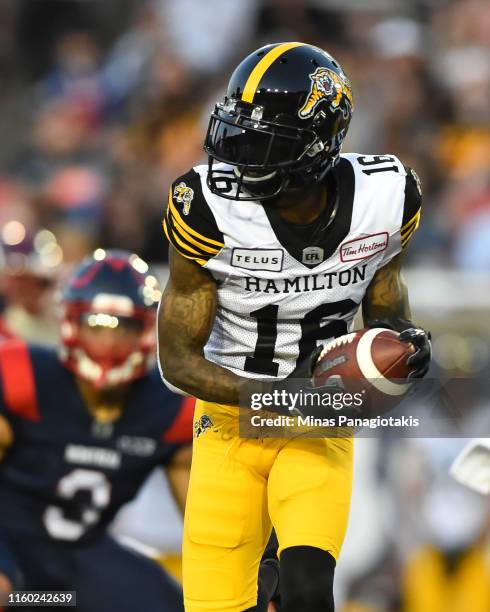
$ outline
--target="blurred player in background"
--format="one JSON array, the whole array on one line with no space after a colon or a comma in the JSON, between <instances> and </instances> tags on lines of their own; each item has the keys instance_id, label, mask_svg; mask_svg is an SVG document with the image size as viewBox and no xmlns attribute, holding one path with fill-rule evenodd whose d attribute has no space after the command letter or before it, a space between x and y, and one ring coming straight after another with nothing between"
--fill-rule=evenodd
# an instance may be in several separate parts
<instances>
[{"instance_id":1,"label":"blurred player in background","mask_svg":"<svg viewBox=\"0 0 490 612\"><path fill-rule=\"evenodd\" d=\"M59 355L53 350L11 341L0 348L0 452L0 591L15 588L39 590L77 590L78 609L88 612L137 611L173 612L183 609L181 589L155 562L124 547L107 534L106 527L123 504L134 497L145 478L156 465L165 469L178 506L183 510L191 455L193 401L176 396L164 389L157 368L151 365L155 346L155 309L160 295L155 277L149 272L147 264L137 256L121 251L99 251L80 265L63 288L62 346Z\"/></svg>"},{"instance_id":2,"label":"blurred player in background","mask_svg":"<svg viewBox=\"0 0 490 612\"><path fill-rule=\"evenodd\" d=\"M451 467L451 473L453 477L461 483L478 492L485 495L490 495L490 438L479 438L468 442L464 449L459 453Z\"/></svg>"},{"instance_id":3,"label":"blurred player in background","mask_svg":"<svg viewBox=\"0 0 490 612\"><path fill-rule=\"evenodd\" d=\"M58 342L59 330L55 313L54 290L59 277L62 258L62 251L53 233L45 229L31 231L20 221L10 220L3 226L1 234L1 246L3 254L0 285L4 301L3 322L10 333L31 342L53 345Z\"/></svg>"},{"instance_id":4,"label":"blurred player in background","mask_svg":"<svg viewBox=\"0 0 490 612\"><path fill-rule=\"evenodd\" d=\"M270 44L250 54L233 72L225 98L212 113L205 142L210 164L194 168L171 184L164 229L170 241L170 279L161 302L159 322L159 350L163 374L170 384L200 399L196 406L194 456L184 528L183 572L186 609L192 612L257 610L256 575L272 523L277 533L281 564L281 607L286 612L333 612L333 575L347 525L351 490L353 446L351 438L239 439L237 406L253 393L287 390L289 379L309 379L322 342L349 332L361 303L365 326L394 328L403 340L413 343L417 349L407 362L414 378L426 375L431 354L428 333L412 324L407 291L400 274L402 253L420 223L421 193L418 176L392 155L340 154L353 111L351 84L336 59L320 49L304 43Z\"/></svg>"},{"instance_id":5,"label":"blurred player in background","mask_svg":"<svg viewBox=\"0 0 490 612\"><path fill-rule=\"evenodd\" d=\"M372 516L369 502L356 508L365 522L358 521L358 530L369 523L370 530L376 530L376 522L381 522L385 542L377 546L371 538L369 553L373 557L355 576L349 585L348 602L341 612L486 612L490 609L490 560L488 552L489 518L488 502L483 496L456 482L448 473L449 467L459 451L457 466L465 468L458 475L458 480L470 479L472 487L482 492L485 472L482 462L485 452L480 441L475 440L466 446L465 440L455 437L395 439L392 445L387 440L383 452L381 469L386 471L389 486L376 485L372 478L368 485L383 501L383 507L376 517ZM358 531L354 530L350 538L350 555L357 553L363 559ZM397 525L396 536L392 535L390 524ZM446 431L457 434L452 423ZM358 464L366 459L357 453ZM372 445L376 440L358 440Z\"/></svg>"},{"instance_id":6,"label":"blurred player in background","mask_svg":"<svg viewBox=\"0 0 490 612\"><path fill-rule=\"evenodd\" d=\"M407 471L405 477L410 493L406 495L405 508L400 505L398 515L403 523L410 521L410 515L416 517L422 537L413 538L413 547L401 572L401 592L403 599L403 612L417 612L424 609L433 612L485 612L490 609L490 581L488 577L490 568L489 547L489 508L487 500L480 493L458 483L448 473L452 461L465 445L465 440L456 437L435 439L422 438L405 441L408 455L404 463L413 463L418 469ZM483 454L485 449L473 443L477 455ZM398 478L402 474L403 465L398 465ZM469 402L465 404L465 411L470 412Z\"/></svg>"}]
</instances>

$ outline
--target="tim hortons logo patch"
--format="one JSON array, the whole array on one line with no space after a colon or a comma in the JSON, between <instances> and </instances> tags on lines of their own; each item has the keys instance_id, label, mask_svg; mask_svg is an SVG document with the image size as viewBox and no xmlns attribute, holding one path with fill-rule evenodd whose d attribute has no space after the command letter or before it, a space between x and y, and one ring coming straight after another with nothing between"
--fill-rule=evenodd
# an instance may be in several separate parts
<instances>
[{"instance_id":1,"label":"tim hortons logo patch","mask_svg":"<svg viewBox=\"0 0 490 612\"><path fill-rule=\"evenodd\" d=\"M375 254L383 251L387 248L389 239L387 231L352 240L343 243L340 247L340 257L342 262L346 262L365 259Z\"/></svg>"}]
</instances>

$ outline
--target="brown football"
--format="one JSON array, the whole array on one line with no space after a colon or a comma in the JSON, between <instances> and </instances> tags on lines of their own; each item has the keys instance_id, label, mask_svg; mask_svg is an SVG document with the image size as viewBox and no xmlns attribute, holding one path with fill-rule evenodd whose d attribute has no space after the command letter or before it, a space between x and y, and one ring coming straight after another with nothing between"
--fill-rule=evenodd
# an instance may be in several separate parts
<instances>
[{"instance_id":1,"label":"brown football","mask_svg":"<svg viewBox=\"0 0 490 612\"><path fill-rule=\"evenodd\" d=\"M411 385L407 380L409 369L406 364L407 359L415 350L412 344L400 341L397 332L383 328L367 328L339 337L325 345L313 371L313 387L319 387L337 380L349 392L366 391L377 404L383 399L393 399L387 405L379 406L381 412L392 406L405 395Z\"/></svg>"}]
</instances>

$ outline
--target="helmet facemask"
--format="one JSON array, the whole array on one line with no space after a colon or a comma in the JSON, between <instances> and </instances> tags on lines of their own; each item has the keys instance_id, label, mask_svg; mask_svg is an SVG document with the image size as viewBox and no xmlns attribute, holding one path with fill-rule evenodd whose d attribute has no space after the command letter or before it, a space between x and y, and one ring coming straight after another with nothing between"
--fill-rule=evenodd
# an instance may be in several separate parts
<instances>
[{"instance_id":1,"label":"helmet facemask","mask_svg":"<svg viewBox=\"0 0 490 612\"><path fill-rule=\"evenodd\" d=\"M135 312L130 316L114 311L94 311L89 305L82 304L67 306L62 325L62 357L65 365L79 377L89 382L97 389L109 389L133 381L146 373L153 360L156 347L155 328L155 316L153 312Z\"/></svg>"},{"instance_id":2,"label":"helmet facemask","mask_svg":"<svg viewBox=\"0 0 490 612\"><path fill-rule=\"evenodd\" d=\"M236 68L231 76L224 101L217 104L211 116L204 146L209 158L207 184L212 193L231 200L266 200L277 197L281 192L307 188L319 183L330 169L338 162L341 148L352 114L353 102L350 82L337 61L321 48L298 42L269 44L249 54ZM222 162L223 167L216 167L215 162Z\"/></svg>"},{"instance_id":3,"label":"helmet facemask","mask_svg":"<svg viewBox=\"0 0 490 612\"><path fill-rule=\"evenodd\" d=\"M234 99L225 98L225 102L217 104L211 116L204 147L209 156L209 165L207 182L211 191L227 199L238 200L265 200L273 198L290 186L310 185L322 178L329 167L328 161L331 157L330 144L324 143L312 127L315 121L309 122L310 127L302 127L296 119L284 113L277 114L273 120L263 120L263 106L243 103ZM223 162L233 167L229 170L214 168L214 161Z\"/></svg>"}]
</instances>

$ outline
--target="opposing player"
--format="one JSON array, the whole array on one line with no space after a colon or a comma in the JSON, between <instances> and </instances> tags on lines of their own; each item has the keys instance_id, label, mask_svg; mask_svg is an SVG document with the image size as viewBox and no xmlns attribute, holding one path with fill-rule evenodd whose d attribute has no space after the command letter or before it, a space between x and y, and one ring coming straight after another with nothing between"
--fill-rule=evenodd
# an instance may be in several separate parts
<instances>
[{"instance_id":1,"label":"opposing player","mask_svg":"<svg viewBox=\"0 0 490 612\"><path fill-rule=\"evenodd\" d=\"M425 375L430 358L429 334L412 323L406 288L400 274L402 253L420 222L421 192L417 175L392 155L340 154L353 110L351 86L339 63L325 51L303 43L269 44L246 57L231 76L226 96L212 113L205 142L209 166L197 166L171 184L164 229L170 241L170 276L159 310L159 348L162 373L168 383L196 397L194 456L184 526L183 568L185 605L188 612L218 611L237 612L256 610L258 564L273 524L278 535L281 573L281 611L333 611L333 575L347 523L351 492L353 441L349 438L239 439L237 405L252 393L284 388L286 378L308 379L321 343L352 330L354 315L361 305L365 324L391 327L417 348L408 362L413 377Z\"/></svg>"},{"instance_id":2,"label":"opposing player","mask_svg":"<svg viewBox=\"0 0 490 612\"><path fill-rule=\"evenodd\" d=\"M187 487L191 451L193 400L171 394L162 384L157 368L149 363L156 344L155 323L156 306L159 297L156 278L149 273L146 263L130 253L100 250L77 269L63 290L62 348L60 355L49 349L26 345L17 340L0 347L0 448L3 458L0 464L0 592L14 587L31 590L73 590L77 592L77 609L87 612L130 611L138 610L175 612L183 609L181 589L156 563L119 545L105 531L118 509L134 496L150 471L159 464L165 469L178 504L183 508Z\"/></svg>"},{"instance_id":3,"label":"opposing player","mask_svg":"<svg viewBox=\"0 0 490 612\"><path fill-rule=\"evenodd\" d=\"M23 238L14 244L9 244L4 240L5 236L0 237L0 289L2 293L2 321L11 334L33 343L48 344L52 346L57 344L59 333L59 327L56 320L54 295L57 282L61 272L62 251L53 234L44 228L36 232L30 231L18 221L13 220L5 225L7 231L13 224Z\"/></svg>"}]
</instances>

